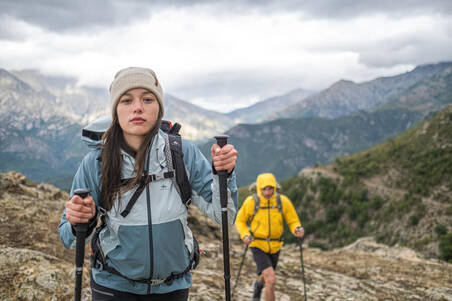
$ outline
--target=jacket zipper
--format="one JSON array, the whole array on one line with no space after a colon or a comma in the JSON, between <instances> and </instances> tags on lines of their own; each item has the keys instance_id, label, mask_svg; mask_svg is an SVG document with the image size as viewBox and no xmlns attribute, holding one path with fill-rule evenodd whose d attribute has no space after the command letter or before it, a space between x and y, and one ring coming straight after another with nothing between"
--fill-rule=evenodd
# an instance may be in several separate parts
<instances>
[{"instance_id":1,"label":"jacket zipper","mask_svg":"<svg viewBox=\"0 0 452 301\"><path fill-rule=\"evenodd\" d=\"M267 241L269 248L269 252L271 255L271 243L270 239L271 235L271 228L270 211L270 201L269 199L267 203L268 213L268 221L269 229L268 238L269 240Z\"/></svg>"},{"instance_id":2,"label":"jacket zipper","mask_svg":"<svg viewBox=\"0 0 452 301\"><path fill-rule=\"evenodd\" d=\"M149 244L150 266L150 272L149 279L152 279L153 275L153 242L152 227L152 223L151 204L150 199L149 184L147 184L146 187L146 198L148 219L148 223L149 227L148 226L149 236ZM149 160L150 148L148 151L147 166L145 173L147 177L149 173ZM148 284L147 294L150 294L151 286L151 284ZM152 146L152 141L151 144Z\"/></svg>"}]
</instances>

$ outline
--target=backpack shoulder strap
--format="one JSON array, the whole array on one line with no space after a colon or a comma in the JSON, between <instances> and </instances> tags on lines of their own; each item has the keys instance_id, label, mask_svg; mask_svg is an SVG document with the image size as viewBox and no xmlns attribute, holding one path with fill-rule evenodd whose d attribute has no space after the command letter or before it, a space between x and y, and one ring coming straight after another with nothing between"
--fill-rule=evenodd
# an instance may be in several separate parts
<instances>
[{"instance_id":1,"label":"backpack shoulder strap","mask_svg":"<svg viewBox=\"0 0 452 301\"><path fill-rule=\"evenodd\" d=\"M281 215L283 216L282 205L281 196L277 191L276 193L276 197L277 207Z\"/></svg>"},{"instance_id":2,"label":"backpack shoulder strap","mask_svg":"<svg viewBox=\"0 0 452 301\"><path fill-rule=\"evenodd\" d=\"M176 189L181 197L183 203L188 207L191 202L191 188L188 177L185 167L184 158L183 160L182 141L181 136L177 133L180 128L180 124L171 134L171 129L167 134L165 140L165 153L168 169L170 171L174 170L176 175L172 179L175 185ZM177 122L173 127L178 125Z\"/></svg>"},{"instance_id":3,"label":"backpack shoulder strap","mask_svg":"<svg viewBox=\"0 0 452 301\"><path fill-rule=\"evenodd\" d=\"M259 209L260 202L259 197L256 193L254 194L253 195L254 203L254 207L253 214L250 219L250 226L252 222Z\"/></svg>"}]
</instances>

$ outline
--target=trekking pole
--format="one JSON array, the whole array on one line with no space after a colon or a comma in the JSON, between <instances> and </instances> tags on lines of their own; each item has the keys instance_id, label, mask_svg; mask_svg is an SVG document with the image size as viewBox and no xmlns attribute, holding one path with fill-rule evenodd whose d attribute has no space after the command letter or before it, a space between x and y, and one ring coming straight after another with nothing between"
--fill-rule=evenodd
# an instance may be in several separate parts
<instances>
[{"instance_id":1,"label":"trekking pole","mask_svg":"<svg viewBox=\"0 0 452 301\"><path fill-rule=\"evenodd\" d=\"M241 270L245 260L249 245L247 244L243 255L242 258L239 268L236 278L236 281L234 286L232 290L232 298L234 295L235 289L238 283L239 278L240 276Z\"/></svg>"},{"instance_id":2,"label":"trekking pole","mask_svg":"<svg viewBox=\"0 0 452 301\"><path fill-rule=\"evenodd\" d=\"M304 301L307 301L306 284L305 275L303 259L303 255L302 246L304 240L304 236L303 238L299 238L300 258L301 259L302 275L304 287Z\"/></svg>"},{"instance_id":3,"label":"trekking pole","mask_svg":"<svg viewBox=\"0 0 452 301\"><path fill-rule=\"evenodd\" d=\"M224 271L225 287L225 291L226 301L230 301L231 298L230 293L230 276L229 253L229 245L228 228L227 205L227 178L228 174L227 170L219 170L218 173L219 177L220 199L222 215L222 228L223 250ZM224 135L215 136L218 145L221 147L225 146L227 143L227 138L230 136Z\"/></svg>"},{"instance_id":4,"label":"trekking pole","mask_svg":"<svg viewBox=\"0 0 452 301\"><path fill-rule=\"evenodd\" d=\"M82 282L83 266L84 261L85 245L85 241L86 235L88 228L88 223L80 223L75 225L76 237L76 255L75 260L76 268L75 273L76 273L75 286L75 290L74 301L81 301ZM74 191L74 195L78 195L79 197L84 198L88 196L90 190L84 189L78 189Z\"/></svg>"}]
</instances>

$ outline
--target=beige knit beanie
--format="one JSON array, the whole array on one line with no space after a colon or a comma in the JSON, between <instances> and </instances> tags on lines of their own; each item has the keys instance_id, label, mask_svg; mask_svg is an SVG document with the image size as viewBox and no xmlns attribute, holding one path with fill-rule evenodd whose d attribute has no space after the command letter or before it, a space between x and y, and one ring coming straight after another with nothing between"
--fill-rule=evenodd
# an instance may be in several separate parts
<instances>
[{"instance_id":1,"label":"beige knit beanie","mask_svg":"<svg viewBox=\"0 0 452 301\"><path fill-rule=\"evenodd\" d=\"M113 118L115 113L114 110L119 99L124 93L131 89L138 88L143 88L148 90L152 92L156 97L159 102L162 113L162 117L164 112L163 97L163 91L161 86L157 79L155 72L151 69L138 67L128 67L117 72L113 81L110 86L110 97L112 108L112 112Z\"/></svg>"}]
</instances>

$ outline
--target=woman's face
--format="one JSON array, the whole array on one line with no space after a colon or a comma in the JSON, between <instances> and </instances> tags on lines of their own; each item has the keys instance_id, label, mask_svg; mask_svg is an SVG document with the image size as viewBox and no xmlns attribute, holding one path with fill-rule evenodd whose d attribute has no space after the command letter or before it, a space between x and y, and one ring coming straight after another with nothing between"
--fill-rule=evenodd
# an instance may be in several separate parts
<instances>
[{"instance_id":1,"label":"woman's face","mask_svg":"<svg viewBox=\"0 0 452 301\"><path fill-rule=\"evenodd\" d=\"M123 132L126 142L132 147L136 146L136 143L142 141L144 137L153 127L158 119L159 107L159 103L155 95L146 89L140 88L135 88L130 90L129 90L120 97L116 110L120 126Z\"/></svg>"}]
</instances>

